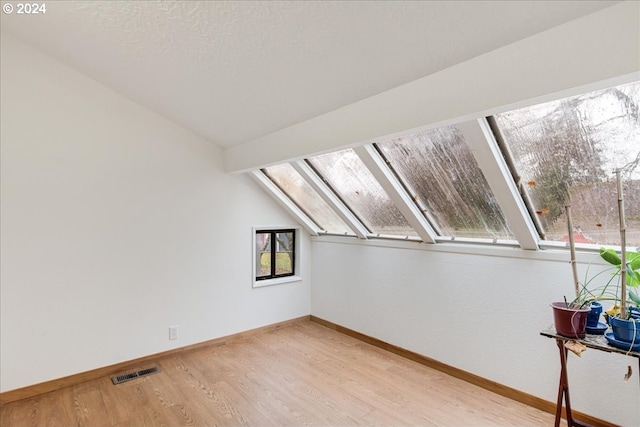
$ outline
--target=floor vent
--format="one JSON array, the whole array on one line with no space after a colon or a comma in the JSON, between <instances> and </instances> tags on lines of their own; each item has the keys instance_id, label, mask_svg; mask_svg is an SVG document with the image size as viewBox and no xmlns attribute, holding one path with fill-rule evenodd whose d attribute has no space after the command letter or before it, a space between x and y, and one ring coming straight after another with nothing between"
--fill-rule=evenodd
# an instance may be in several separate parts
<instances>
[{"instance_id":1,"label":"floor vent","mask_svg":"<svg viewBox=\"0 0 640 427\"><path fill-rule=\"evenodd\" d=\"M149 368L133 372L117 375L112 377L111 379L114 385L120 384L134 379L160 372L160 369L157 367Z\"/></svg>"}]
</instances>

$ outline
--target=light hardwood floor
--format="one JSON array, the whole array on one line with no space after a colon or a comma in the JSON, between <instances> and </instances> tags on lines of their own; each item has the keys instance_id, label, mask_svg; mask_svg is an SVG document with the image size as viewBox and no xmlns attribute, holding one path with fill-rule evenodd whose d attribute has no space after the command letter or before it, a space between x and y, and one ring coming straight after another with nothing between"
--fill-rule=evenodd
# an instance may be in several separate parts
<instances>
[{"instance_id":1,"label":"light hardwood floor","mask_svg":"<svg viewBox=\"0 0 640 427\"><path fill-rule=\"evenodd\" d=\"M422 365L309 321L301 321L277 330L165 358L158 362L162 372L114 386L108 377L5 405L0 408L0 427L55 426L170 426L348 426L355 425L378 426L553 426L552 415L500 396Z\"/></svg>"}]
</instances>

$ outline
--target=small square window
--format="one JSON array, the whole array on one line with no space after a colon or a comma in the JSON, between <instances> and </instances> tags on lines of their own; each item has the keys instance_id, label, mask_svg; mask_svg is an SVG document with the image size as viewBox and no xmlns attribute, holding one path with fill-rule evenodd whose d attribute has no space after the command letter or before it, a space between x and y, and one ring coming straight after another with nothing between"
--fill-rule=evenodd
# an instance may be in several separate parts
<instances>
[{"instance_id":1,"label":"small square window","mask_svg":"<svg viewBox=\"0 0 640 427\"><path fill-rule=\"evenodd\" d=\"M255 286L261 286L268 284L282 283L282 281L275 281L272 283L257 283L265 280L296 277L296 237L297 229L255 229Z\"/></svg>"}]
</instances>

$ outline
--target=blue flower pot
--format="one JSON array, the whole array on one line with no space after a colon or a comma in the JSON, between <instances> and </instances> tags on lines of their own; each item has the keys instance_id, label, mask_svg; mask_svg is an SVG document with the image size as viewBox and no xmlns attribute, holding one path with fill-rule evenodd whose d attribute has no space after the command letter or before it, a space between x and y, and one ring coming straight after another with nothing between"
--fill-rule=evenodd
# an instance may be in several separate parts
<instances>
[{"instance_id":1,"label":"blue flower pot","mask_svg":"<svg viewBox=\"0 0 640 427\"><path fill-rule=\"evenodd\" d=\"M590 306L590 311L587 316L587 327L594 328L598 326L598 322L601 314L603 310L601 302L593 301Z\"/></svg>"},{"instance_id":2,"label":"blue flower pot","mask_svg":"<svg viewBox=\"0 0 640 427\"><path fill-rule=\"evenodd\" d=\"M640 321L636 321L635 319L628 320L610 316L609 318L611 326L612 326L613 334L616 340L621 341L627 342L640 343Z\"/></svg>"}]
</instances>

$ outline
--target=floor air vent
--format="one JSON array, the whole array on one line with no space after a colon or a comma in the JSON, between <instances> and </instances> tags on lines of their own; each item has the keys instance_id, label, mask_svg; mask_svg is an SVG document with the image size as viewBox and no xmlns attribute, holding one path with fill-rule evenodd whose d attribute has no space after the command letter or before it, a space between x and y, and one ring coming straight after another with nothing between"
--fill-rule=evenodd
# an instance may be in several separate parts
<instances>
[{"instance_id":1,"label":"floor air vent","mask_svg":"<svg viewBox=\"0 0 640 427\"><path fill-rule=\"evenodd\" d=\"M114 385L120 384L131 380L149 375L150 375L161 371L158 367L149 368L133 372L117 375L112 377L111 379Z\"/></svg>"}]
</instances>

